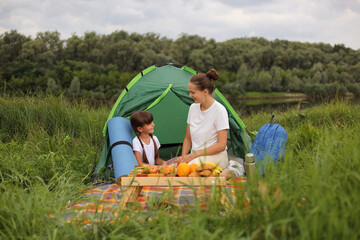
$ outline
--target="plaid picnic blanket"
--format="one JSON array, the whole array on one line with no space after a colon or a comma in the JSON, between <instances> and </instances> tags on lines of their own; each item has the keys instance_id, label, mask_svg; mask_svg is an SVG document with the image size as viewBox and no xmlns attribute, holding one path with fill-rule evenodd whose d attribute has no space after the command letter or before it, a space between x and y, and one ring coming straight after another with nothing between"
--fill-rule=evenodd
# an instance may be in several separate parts
<instances>
[{"instance_id":1,"label":"plaid picnic blanket","mask_svg":"<svg viewBox=\"0 0 360 240\"><path fill-rule=\"evenodd\" d=\"M61 210L63 211L67 222L79 221L85 223L85 224L90 222L117 219L120 215L121 217L124 210L118 207L127 188L128 187L122 187L116 183L99 186L83 191L84 197L85 200L73 203L69 201L68 206ZM206 206L208 199L212 197L213 191L212 186L204 186L192 187L184 186L162 187L144 186L136 200L136 202L132 203L134 209L141 210L145 210L150 208L154 208L154 204L162 205L166 204L184 209L192 205L197 201L200 203L200 206ZM228 182L226 190L231 191L239 185ZM237 183L246 183L246 178L236 178ZM234 193L229 195L235 198Z\"/></svg>"}]
</instances>

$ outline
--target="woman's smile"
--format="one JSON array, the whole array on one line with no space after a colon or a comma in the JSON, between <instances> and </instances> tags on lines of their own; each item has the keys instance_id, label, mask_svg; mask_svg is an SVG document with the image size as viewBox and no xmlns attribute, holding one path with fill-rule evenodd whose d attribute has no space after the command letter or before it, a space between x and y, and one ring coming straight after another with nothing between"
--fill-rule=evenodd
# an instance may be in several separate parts
<instances>
[{"instance_id":1,"label":"woman's smile","mask_svg":"<svg viewBox=\"0 0 360 240\"><path fill-rule=\"evenodd\" d=\"M196 85L190 82L189 82L188 86L189 92L189 96L193 98L195 103L201 103L201 100L203 96L203 92L198 89Z\"/></svg>"}]
</instances>

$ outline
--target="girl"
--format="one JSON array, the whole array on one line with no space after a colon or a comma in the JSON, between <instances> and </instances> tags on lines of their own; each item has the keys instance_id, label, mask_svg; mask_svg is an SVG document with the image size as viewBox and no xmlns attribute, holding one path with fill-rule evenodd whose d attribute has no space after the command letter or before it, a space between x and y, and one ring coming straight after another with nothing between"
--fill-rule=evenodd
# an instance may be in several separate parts
<instances>
[{"instance_id":1,"label":"girl","mask_svg":"<svg viewBox=\"0 0 360 240\"><path fill-rule=\"evenodd\" d=\"M186 162L190 164L194 163L199 164L202 162L214 162L224 169L228 166L228 157L226 148L227 142L227 132L229 128L228 115L225 107L215 100L212 96L212 94L215 89L214 81L218 79L218 75L215 69L210 69L206 74L200 73L193 76L190 80L188 85L190 96L194 99L194 103L190 106L187 121L187 127L183 143L182 156L175 161L179 162ZM191 148L191 153L188 152Z\"/></svg>"},{"instance_id":2,"label":"girl","mask_svg":"<svg viewBox=\"0 0 360 240\"><path fill-rule=\"evenodd\" d=\"M130 120L131 124L136 136L133 140L133 151L139 166L144 164L155 165L155 164L160 165L166 165L166 161L160 160L159 153L160 143L157 137L153 135L155 123L154 125L153 121L153 117L151 113L146 111L136 111L131 115Z\"/></svg>"}]
</instances>

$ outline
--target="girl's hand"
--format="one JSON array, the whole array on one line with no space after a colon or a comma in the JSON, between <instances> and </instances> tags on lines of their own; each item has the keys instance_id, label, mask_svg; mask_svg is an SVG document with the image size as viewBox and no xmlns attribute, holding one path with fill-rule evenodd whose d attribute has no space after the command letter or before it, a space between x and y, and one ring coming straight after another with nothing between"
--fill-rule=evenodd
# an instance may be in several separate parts
<instances>
[{"instance_id":1,"label":"girl's hand","mask_svg":"<svg viewBox=\"0 0 360 240\"><path fill-rule=\"evenodd\" d=\"M163 161L161 166L167 166L169 164L165 161Z\"/></svg>"}]
</instances>

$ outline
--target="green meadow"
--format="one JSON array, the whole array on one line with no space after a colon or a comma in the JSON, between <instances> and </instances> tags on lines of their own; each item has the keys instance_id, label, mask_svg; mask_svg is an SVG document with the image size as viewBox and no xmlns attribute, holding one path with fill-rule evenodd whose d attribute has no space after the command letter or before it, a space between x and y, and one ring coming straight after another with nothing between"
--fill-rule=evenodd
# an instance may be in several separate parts
<instances>
[{"instance_id":1,"label":"green meadow","mask_svg":"<svg viewBox=\"0 0 360 240\"><path fill-rule=\"evenodd\" d=\"M285 161L280 163L277 167L267 166L265 177L259 180L261 188L240 185L236 193L238 199L231 209L221 205L218 197L209 200L209 206L204 210L198 203L185 212L167 207L156 207L156 201L151 199L153 205L147 212L131 211L119 212L119 220L114 222L105 221L86 225L79 223L66 223L62 210L70 202L85 200L81 190L90 188L92 167L102 148L102 129L111 108L105 107L95 108L88 106L85 102L69 103L65 98L52 96L20 98L1 96L0 104L0 239L207 239L360 239L360 106L344 101L337 101L306 109L295 108L284 112L276 112L277 120L289 133ZM240 116L250 131L255 132L264 124L269 122L269 113L258 113L250 116Z\"/></svg>"}]
</instances>

